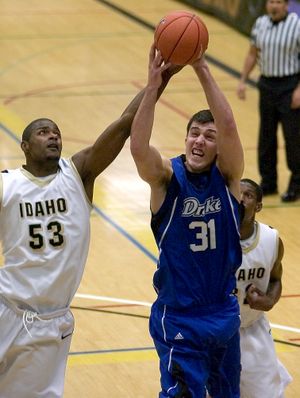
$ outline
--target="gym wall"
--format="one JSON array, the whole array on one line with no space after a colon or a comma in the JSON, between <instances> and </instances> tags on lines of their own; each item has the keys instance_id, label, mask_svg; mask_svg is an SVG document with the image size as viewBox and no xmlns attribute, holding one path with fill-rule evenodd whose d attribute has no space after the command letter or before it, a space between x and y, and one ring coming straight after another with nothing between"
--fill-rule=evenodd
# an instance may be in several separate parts
<instances>
[{"instance_id":1,"label":"gym wall","mask_svg":"<svg viewBox=\"0 0 300 398\"><path fill-rule=\"evenodd\" d=\"M217 17L243 33L249 35L254 22L257 17L265 12L265 1L255 0L182 0L183 3L186 3L192 6Z\"/></svg>"}]
</instances>

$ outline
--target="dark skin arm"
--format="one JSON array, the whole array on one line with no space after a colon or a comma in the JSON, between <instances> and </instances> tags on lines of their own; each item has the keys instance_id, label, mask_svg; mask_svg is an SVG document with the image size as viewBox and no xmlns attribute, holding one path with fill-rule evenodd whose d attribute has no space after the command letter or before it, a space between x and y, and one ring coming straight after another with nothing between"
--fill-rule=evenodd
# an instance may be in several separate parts
<instances>
[{"instance_id":1,"label":"dark skin arm","mask_svg":"<svg viewBox=\"0 0 300 398\"><path fill-rule=\"evenodd\" d=\"M128 106L120 117L105 129L92 146L88 147L73 155L72 159L80 175L88 197L92 202L93 194L94 182L97 176L110 165L117 156L123 147L130 133L131 124L135 113L143 96L144 91L141 91Z\"/></svg>"},{"instance_id":2,"label":"dark skin arm","mask_svg":"<svg viewBox=\"0 0 300 398\"><path fill-rule=\"evenodd\" d=\"M83 182L88 197L92 202L93 196L94 182L97 176L110 165L120 152L130 134L131 126L133 119L143 97L145 89L138 93L131 103L127 107L119 118L106 128L93 145L73 155L72 159ZM157 99L160 97L172 75L178 72L182 67L176 66L174 65L166 71L163 77L163 81L158 91Z\"/></svg>"},{"instance_id":3,"label":"dark skin arm","mask_svg":"<svg viewBox=\"0 0 300 398\"><path fill-rule=\"evenodd\" d=\"M264 293L257 288L252 284L247 291L247 295L246 296L248 303L252 309L264 311L270 311L278 301L281 295L282 289L282 271L283 273L282 264L282 260L284 252L284 248L282 240L279 237L279 244L278 255L272 270L271 273L268 288L266 293Z\"/></svg>"}]
</instances>

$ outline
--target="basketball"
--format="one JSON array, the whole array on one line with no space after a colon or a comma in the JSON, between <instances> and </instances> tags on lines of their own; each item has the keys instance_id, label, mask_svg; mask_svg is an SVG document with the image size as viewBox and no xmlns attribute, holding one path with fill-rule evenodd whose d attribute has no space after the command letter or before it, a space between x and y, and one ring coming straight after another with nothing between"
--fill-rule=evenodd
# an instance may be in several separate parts
<instances>
[{"instance_id":1,"label":"basketball","mask_svg":"<svg viewBox=\"0 0 300 398\"><path fill-rule=\"evenodd\" d=\"M154 41L156 48L160 51L165 62L170 62L174 64L181 65L191 64L203 54L207 49L209 37L208 31L205 24L198 16L191 12L185 11L175 11L168 14L163 18L161 20L156 27L154 35Z\"/></svg>"}]
</instances>

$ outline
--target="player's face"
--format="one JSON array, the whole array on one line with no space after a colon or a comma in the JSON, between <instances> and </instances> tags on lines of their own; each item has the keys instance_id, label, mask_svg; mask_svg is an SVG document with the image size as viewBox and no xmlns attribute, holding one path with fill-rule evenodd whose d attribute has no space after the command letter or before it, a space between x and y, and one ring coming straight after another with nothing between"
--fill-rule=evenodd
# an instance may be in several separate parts
<instances>
[{"instance_id":1,"label":"player's face","mask_svg":"<svg viewBox=\"0 0 300 398\"><path fill-rule=\"evenodd\" d=\"M29 155L32 160L38 161L59 160L61 154L62 146L61 134L60 131L55 123L49 120L45 119L46 120L40 119L34 126L32 132L28 141L26 144L26 151Z\"/></svg>"},{"instance_id":2,"label":"player's face","mask_svg":"<svg viewBox=\"0 0 300 398\"><path fill-rule=\"evenodd\" d=\"M217 153L217 147L216 128L214 122L201 123L194 121L191 125L185 140L186 150L186 166L188 170L195 173L204 171L208 169L214 161L216 157Z\"/></svg>"},{"instance_id":3,"label":"player's face","mask_svg":"<svg viewBox=\"0 0 300 398\"><path fill-rule=\"evenodd\" d=\"M268 0L266 4L266 11L273 21L279 21L285 17L288 11L288 2L287 2L283 0Z\"/></svg>"},{"instance_id":4,"label":"player's face","mask_svg":"<svg viewBox=\"0 0 300 398\"><path fill-rule=\"evenodd\" d=\"M255 217L256 212L258 212L261 208L261 203L257 201L257 197L256 192L253 186L250 184L246 182L241 182L240 184L241 198L241 202L244 206L245 210L245 214L243 220L244 223L248 220L253 220Z\"/></svg>"}]
</instances>

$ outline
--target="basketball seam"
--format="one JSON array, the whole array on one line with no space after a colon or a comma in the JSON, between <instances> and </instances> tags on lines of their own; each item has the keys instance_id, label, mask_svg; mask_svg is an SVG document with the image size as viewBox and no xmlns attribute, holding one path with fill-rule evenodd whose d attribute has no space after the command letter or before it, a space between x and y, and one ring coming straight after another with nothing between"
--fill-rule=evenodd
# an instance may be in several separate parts
<instances>
[{"instance_id":1,"label":"basketball seam","mask_svg":"<svg viewBox=\"0 0 300 398\"><path fill-rule=\"evenodd\" d=\"M164 31L164 30L163 28L157 38L157 43L158 43L160 38ZM172 21L169 25L172 23L173 23L182 17L180 16L176 17L178 18L172 20Z\"/></svg>"},{"instance_id":2,"label":"basketball seam","mask_svg":"<svg viewBox=\"0 0 300 398\"><path fill-rule=\"evenodd\" d=\"M184 30L183 31L181 35L178 39L170 55L169 56L167 61L169 61L169 60L173 54L176 49L178 45L178 44L186 31L188 27L191 23L194 18L195 14L193 15L192 15L190 19L188 24L186 25ZM197 26L198 28L198 23Z\"/></svg>"},{"instance_id":3,"label":"basketball seam","mask_svg":"<svg viewBox=\"0 0 300 398\"><path fill-rule=\"evenodd\" d=\"M198 47L198 43L200 43L201 54L202 52L202 47L203 47L201 42L200 39L201 37L200 32L200 28L198 23L196 23L197 27L198 35L198 40L197 45L195 49L193 54L192 55L186 62L187 63L193 58L195 54ZM192 19L195 20L197 19L196 15L193 15ZM200 55L200 50L199 53Z\"/></svg>"}]
</instances>

